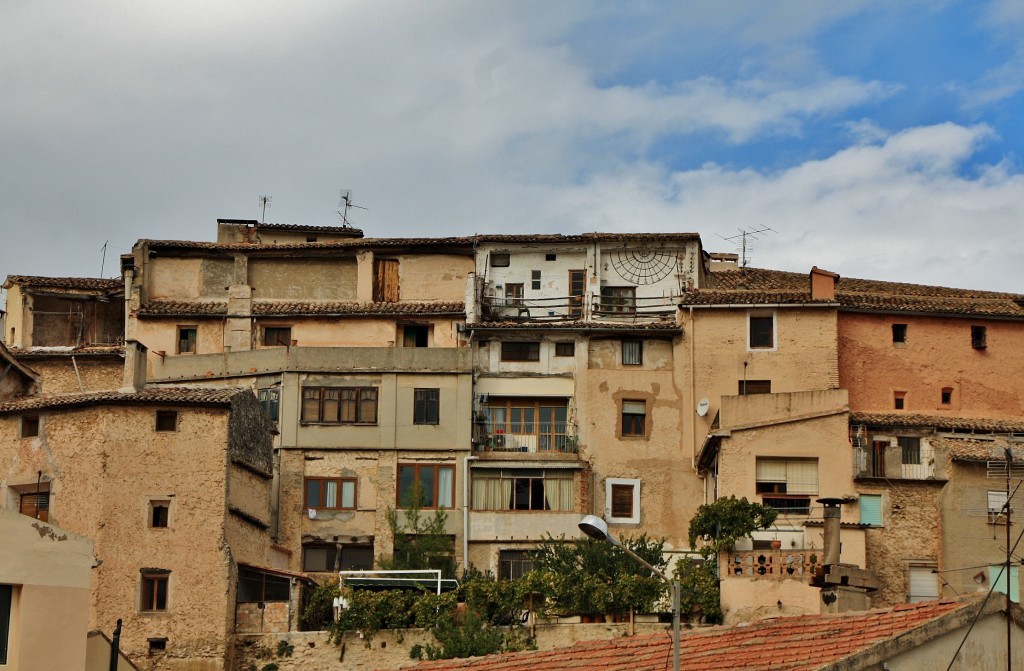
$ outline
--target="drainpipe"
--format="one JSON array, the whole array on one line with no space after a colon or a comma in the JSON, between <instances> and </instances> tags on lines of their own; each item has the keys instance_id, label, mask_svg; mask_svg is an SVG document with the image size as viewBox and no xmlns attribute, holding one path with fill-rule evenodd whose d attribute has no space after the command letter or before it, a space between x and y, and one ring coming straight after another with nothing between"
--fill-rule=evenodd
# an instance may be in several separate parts
<instances>
[{"instance_id":1,"label":"drainpipe","mask_svg":"<svg viewBox=\"0 0 1024 671\"><path fill-rule=\"evenodd\" d=\"M463 563L464 571L468 571L470 566L468 554L469 548L470 495L470 461L477 460L478 456L465 456L464 461L463 490Z\"/></svg>"},{"instance_id":2,"label":"drainpipe","mask_svg":"<svg viewBox=\"0 0 1024 671\"><path fill-rule=\"evenodd\" d=\"M122 625L122 618L117 618L116 625L112 635L109 663L109 671L117 671L120 653L120 648L119 648Z\"/></svg>"}]
</instances>

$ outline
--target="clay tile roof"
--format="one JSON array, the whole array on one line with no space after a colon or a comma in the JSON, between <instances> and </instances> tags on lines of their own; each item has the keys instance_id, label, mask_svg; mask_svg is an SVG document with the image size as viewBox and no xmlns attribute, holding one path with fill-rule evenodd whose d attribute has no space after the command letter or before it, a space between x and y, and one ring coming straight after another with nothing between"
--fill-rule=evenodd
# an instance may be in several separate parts
<instances>
[{"instance_id":1,"label":"clay tile roof","mask_svg":"<svg viewBox=\"0 0 1024 671\"><path fill-rule=\"evenodd\" d=\"M895 640L908 632L941 619L947 626L930 627L932 636L938 636L961 626L982 604L980 597L969 597L962 600L944 600L901 605L890 609L843 615L812 615L771 619L744 626L695 630L680 637L681 667L684 671L719 671L732 670L755 671L811 671L864 652L883 642L897 654L904 651ZM416 670L433 671L461 669L476 671L565 671L583 669L600 669L608 671L666 671L671 668L673 644L670 634L664 633L581 643L572 647L540 652L525 652L466 659L429 662L415 666ZM994 612L999 605L989 604Z\"/></svg>"},{"instance_id":2,"label":"clay tile roof","mask_svg":"<svg viewBox=\"0 0 1024 671\"><path fill-rule=\"evenodd\" d=\"M204 302L184 301L152 300L141 306L137 313L141 316L220 316L227 314L227 302Z\"/></svg>"},{"instance_id":3,"label":"clay tile roof","mask_svg":"<svg viewBox=\"0 0 1024 671\"><path fill-rule=\"evenodd\" d=\"M676 233L606 233L594 232L571 235L555 234L526 234L480 235L474 236L475 240L481 243L581 243L606 242L613 243L619 242L624 243L635 242L639 243L654 242L679 242L700 241L699 233L680 232Z\"/></svg>"},{"instance_id":4,"label":"clay tile roof","mask_svg":"<svg viewBox=\"0 0 1024 671\"><path fill-rule=\"evenodd\" d=\"M124 358L124 345L90 345L88 346L39 346L27 348L11 348L11 352L20 359L38 359L58 357L109 357Z\"/></svg>"},{"instance_id":5,"label":"clay tile roof","mask_svg":"<svg viewBox=\"0 0 1024 671\"><path fill-rule=\"evenodd\" d=\"M232 251L273 252L280 250L316 250L345 249L354 250L380 248L441 248L442 252L447 251L455 252L456 248L462 247L467 251L471 249L475 239L468 237L448 237L442 238L360 238L319 242L286 243L273 245L253 243L221 243L198 241L168 240L140 240L136 245L145 245L154 250L165 249L188 249L214 251Z\"/></svg>"},{"instance_id":6,"label":"clay tile roof","mask_svg":"<svg viewBox=\"0 0 1024 671\"><path fill-rule=\"evenodd\" d=\"M345 226L310 226L294 224L268 223L257 223L255 226L257 230L274 230L304 232L319 232L341 234L350 237L357 237L361 238L363 235L363 230Z\"/></svg>"},{"instance_id":7,"label":"clay tile roof","mask_svg":"<svg viewBox=\"0 0 1024 671\"><path fill-rule=\"evenodd\" d=\"M230 405L232 399L241 394L252 394L251 389L238 387L204 388L200 387L151 387L138 392L123 393L116 391L91 392L30 397L4 403L0 403L0 414L15 413L34 410L114 404L141 405L154 404L193 405Z\"/></svg>"},{"instance_id":8,"label":"clay tile roof","mask_svg":"<svg viewBox=\"0 0 1024 671\"><path fill-rule=\"evenodd\" d=\"M531 331L542 330L621 331L653 331L679 333L683 328L672 320L665 320L625 322L567 321L487 321L474 323L471 328L481 331L490 330L518 330Z\"/></svg>"},{"instance_id":9,"label":"clay tile roof","mask_svg":"<svg viewBox=\"0 0 1024 671\"><path fill-rule=\"evenodd\" d=\"M1024 433L1024 420L1006 420L982 418L971 418L936 416L908 413L874 413L852 412L849 420L853 424L865 424L870 426L904 428L932 428L942 431L987 433Z\"/></svg>"},{"instance_id":10,"label":"clay tile roof","mask_svg":"<svg viewBox=\"0 0 1024 671\"><path fill-rule=\"evenodd\" d=\"M123 290L124 282L119 278L114 279L67 277L50 277L15 275L8 275L3 287L7 288L15 284L25 287L61 289L110 291Z\"/></svg>"},{"instance_id":11,"label":"clay tile roof","mask_svg":"<svg viewBox=\"0 0 1024 671\"><path fill-rule=\"evenodd\" d=\"M980 440L956 437L935 439L931 441L933 447L946 448L949 455L954 461L973 462L1004 461L1005 457L1005 449L1010 448L1015 461L1024 461L1024 447L1012 444L1004 440Z\"/></svg>"},{"instance_id":12,"label":"clay tile roof","mask_svg":"<svg viewBox=\"0 0 1024 671\"><path fill-rule=\"evenodd\" d=\"M904 312L966 316L1012 318L1024 318L1024 295L1007 293L860 279L843 277L836 282L836 302L840 303L840 310L879 312ZM809 302L809 274L754 268L744 268L708 273L706 287L684 293L682 305L781 303Z\"/></svg>"},{"instance_id":13,"label":"clay tile roof","mask_svg":"<svg viewBox=\"0 0 1024 671\"><path fill-rule=\"evenodd\" d=\"M465 315L465 304L461 302L429 301L425 302L395 302L383 303L361 302L318 302L256 301L253 306L253 314L259 316L296 315Z\"/></svg>"}]
</instances>

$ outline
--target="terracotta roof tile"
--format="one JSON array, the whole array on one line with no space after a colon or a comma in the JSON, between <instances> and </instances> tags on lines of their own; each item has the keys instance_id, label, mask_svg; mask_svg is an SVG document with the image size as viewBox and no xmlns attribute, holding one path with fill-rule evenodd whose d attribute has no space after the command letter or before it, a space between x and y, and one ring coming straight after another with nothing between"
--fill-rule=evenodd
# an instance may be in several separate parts
<instances>
[{"instance_id":1,"label":"terracotta roof tile","mask_svg":"<svg viewBox=\"0 0 1024 671\"><path fill-rule=\"evenodd\" d=\"M227 387L213 388L176 386L178 387L151 387L138 392L124 393L113 391L92 392L29 397L0 404L0 414L14 413L35 410L93 405L122 404L134 405L145 404L202 405L229 405L234 397L240 394L252 394L251 389L239 387Z\"/></svg>"},{"instance_id":2,"label":"terracotta roof tile","mask_svg":"<svg viewBox=\"0 0 1024 671\"><path fill-rule=\"evenodd\" d=\"M885 610L837 616L815 615L769 619L746 626L696 630L681 636L681 669L686 671L749 670L810 671L835 662L959 610L980 607L982 602L975 596L957 601L948 600L908 604ZM566 671L580 668L641 671L665 671L672 667L672 636L664 633L581 643L571 647L547 651L518 653L466 659L429 662L414 667L426 671L465 669L475 671Z\"/></svg>"},{"instance_id":3,"label":"terracotta roof tile","mask_svg":"<svg viewBox=\"0 0 1024 671\"><path fill-rule=\"evenodd\" d=\"M585 321L492 321L478 322L468 327L479 331L494 330L521 330L525 331L548 330L611 330L634 331L641 330L656 331L681 332L682 327L673 320L659 321L615 322Z\"/></svg>"},{"instance_id":4,"label":"terracotta roof tile","mask_svg":"<svg viewBox=\"0 0 1024 671\"><path fill-rule=\"evenodd\" d=\"M124 282L119 278L112 279L69 277L51 277L16 275L8 275L3 287L8 287L13 284L17 284L23 287L84 290L97 290L108 291L124 289Z\"/></svg>"},{"instance_id":5,"label":"terracotta roof tile","mask_svg":"<svg viewBox=\"0 0 1024 671\"><path fill-rule=\"evenodd\" d=\"M943 438L931 440L933 446L947 449L950 456L954 461L975 462L1001 461L1005 459L1005 449L1010 447L1015 461L1024 461L1024 448L1017 444L1012 444L1004 440L978 440L966 438Z\"/></svg>"},{"instance_id":6,"label":"terracotta roof tile","mask_svg":"<svg viewBox=\"0 0 1024 671\"><path fill-rule=\"evenodd\" d=\"M138 316L159 316L163 315L186 316L219 316L227 314L227 302L219 302L179 301L163 300L152 300L141 306L138 312Z\"/></svg>"},{"instance_id":7,"label":"terracotta roof tile","mask_svg":"<svg viewBox=\"0 0 1024 671\"><path fill-rule=\"evenodd\" d=\"M268 223L255 223L256 230L273 230L303 232L318 232L344 234L344 235L355 238L360 238L364 235L362 230L346 226L310 226L294 224Z\"/></svg>"},{"instance_id":8,"label":"terracotta roof tile","mask_svg":"<svg viewBox=\"0 0 1024 671\"><path fill-rule=\"evenodd\" d=\"M378 303L365 302L255 301L253 307L253 314L258 316L281 315L407 315L411 314L434 315L465 315L465 304L461 302L430 301L426 302L400 302Z\"/></svg>"},{"instance_id":9,"label":"terracotta roof tile","mask_svg":"<svg viewBox=\"0 0 1024 671\"><path fill-rule=\"evenodd\" d=\"M875 413L851 412L850 417L851 424L865 424L870 426L904 428L934 428L941 431L947 431L987 433L1024 433L1024 420L1009 420L936 416L908 413Z\"/></svg>"},{"instance_id":10,"label":"terracotta roof tile","mask_svg":"<svg viewBox=\"0 0 1024 671\"><path fill-rule=\"evenodd\" d=\"M11 348L11 352L20 359L36 359L60 357L103 357L101 356L124 358L124 345L91 345L78 347L72 346L55 346L20 348Z\"/></svg>"}]
</instances>

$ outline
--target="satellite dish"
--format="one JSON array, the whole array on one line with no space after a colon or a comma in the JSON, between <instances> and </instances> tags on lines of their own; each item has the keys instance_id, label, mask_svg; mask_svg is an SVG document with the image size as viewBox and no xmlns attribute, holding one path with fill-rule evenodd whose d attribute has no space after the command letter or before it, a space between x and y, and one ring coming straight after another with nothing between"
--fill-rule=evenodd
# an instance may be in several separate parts
<instances>
[{"instance_id":1,"label":"satellite dish","mask_svg":"<svg viewBox=\"0 0 1024 671\"><path fill-rule=\"evenodd\" d=\"M317 514L315 509L311 508L310 507L307 511L308 517L311 519L315 519Z\"/></svg>"},{"instance_id":2,"label":"satellite dish","mask_svg":"<svg viewBox=\"0 0 1024 671\"><path fill-rule=\"evenodd\" d=\"M703 397L699 402L697 406L696 411L697 415L703 417L708 413L710 405L709 399Z\"/></svg>"}]
</instances>

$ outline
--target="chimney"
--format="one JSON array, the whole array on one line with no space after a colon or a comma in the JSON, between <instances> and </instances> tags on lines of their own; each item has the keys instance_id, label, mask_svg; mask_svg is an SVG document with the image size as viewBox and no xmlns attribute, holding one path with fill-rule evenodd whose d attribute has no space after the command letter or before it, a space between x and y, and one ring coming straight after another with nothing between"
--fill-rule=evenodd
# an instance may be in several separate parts
<instances>
[{"instance_id":1,"label":"chimney","mask_svg":"<svg viewBox=\"0 0 1024 671\"><path fill-rule=\"evenodd\" d=\"M840 564L841 536L841 505L848 501L840 498L823 498L816 501L824 506L824 540L823 563L816 568L810 584L821 588L820 612L825 613L859 612L870 610L869 593L878 590L878 581L873 572L851 564Z\"/></svg>"},{"instance_id":2,"label":"chimney","mask_svg":"<svg viewBox=\"0 0 1024 671\"><path fill-rule=\"evenodd\" d=\"M122 387L118 389L120 393L135 393L143 390L146 386L147 368L147 357L148 347L133 339L125 341L125 358Z\"/></svg>"},{"instance_id":3,"label":"chimney","mask_svg":"<svg viewBox=\"0 0 1024 671\"><path fill-rule=\"evenodd\" d=\"M835 287L836 283L839 279L839 275L826 270L820 269L815 265L810 272L810 291L812 300L835 300Z\"/></svg>"}]
</instances>

